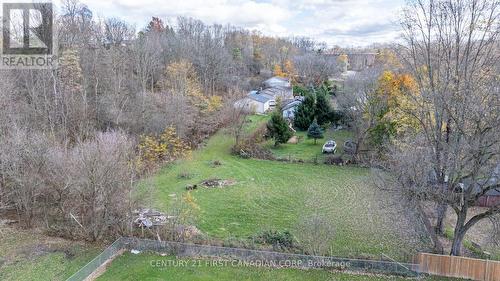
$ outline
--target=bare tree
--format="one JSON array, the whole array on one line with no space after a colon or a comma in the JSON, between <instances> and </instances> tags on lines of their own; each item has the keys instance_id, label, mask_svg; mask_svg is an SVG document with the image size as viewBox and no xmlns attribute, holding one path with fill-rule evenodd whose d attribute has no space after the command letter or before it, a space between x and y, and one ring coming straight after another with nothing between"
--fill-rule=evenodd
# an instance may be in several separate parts
<instances>
[{"instance_id":1,"label":"bare tree","mask_svg":"<svg viewBox=\"0 0 500 281\"><path fill-rule=\"evenodd\" d=\"M309 52L302 55L296 56L294 58L294 64L298 74L302 83L308 86L312 86L317 85L322 82L327 80L335 75L337 71L336 61L325 55L321 53L313 52Z\"/></svg>"},{"instance_id":2,"label":"bare tree","mask_svg":"<svg viewBox=\"0 0 500 281\"><path fill-rule=\"evenodd\" d=\"M128 41L134 37L135 30L127 24L127 23L115 18L105 20L105 35L107 44L116 45L121 45L124 41Z\"/></svg>"},{"instance_id":3,"label":"bare tree","mask_svg":"<svg viewBox=\"0 0 500 281\"><path fill-rule=\"evenodd\" d=\"M419 122L419 128L407 134L422 136L423 142L418 146L404 146L408 153L414 153L423 147L431 160L432 169L421 181L417 184L410 181L412 188L421 187L417 193L422 193L421 198L429 199L438 203L437 233L442 233L444 217L448 205L454 210L458 217L456 224L451 254L460 255L462 241L466 232L479 221L500 212L500 206L494 206L482 213L467 220L468 210L476 204L479 198L498 185L490 180L493 176L499 161L498 129L499 125L498 65L499 5L499 1L473 0L464 1L446 0L416 0L409 3L402 19L405 40L404 51L405 64L417 80L419 90L418 95L409 97L416 105L414 112L408 112ZM398 163L398 159L394 158L394 163Z\"/></svg>"}]
</instances>

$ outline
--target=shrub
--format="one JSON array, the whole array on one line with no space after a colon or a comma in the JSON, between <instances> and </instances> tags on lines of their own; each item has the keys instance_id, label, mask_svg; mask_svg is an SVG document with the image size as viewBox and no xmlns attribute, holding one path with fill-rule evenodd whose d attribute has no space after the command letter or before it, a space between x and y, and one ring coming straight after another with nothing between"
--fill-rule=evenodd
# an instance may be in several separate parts
<instances>
[{"instance_id":1,"label":"shrub","mask_svg":"<svg viewBox=\"0 0 500 281\"><path fill-rule=\"evenodd\" d=\"M168 127L159 137L151 136L143 136L139 145L139 152L140 162L145 169L151 168L162 163L168 163L185 156L189 154L189 146L177 137L174 127Z\"/></svg>"},{"instance_id":2,"label":"shrub","mask_svg":"<svg viewBox=\"0 0 500 281\"><path fill-rule=\"evenodd\" d=\"M315 215L305 217L300 221L299 226L299 230L298 237L301 248L305 250L307 254L319 255L323 255L327 254L331 244L334 238L335 231L329 220L322 216L317 214L313 214Z\"/></svg>"},{"instance_id":3,"label":"shrub","mask_svg":"<svg viewBox=\"0 0 500 281\"><path fill-rule=\"evenodd\" d=\"M314 140L314 144L318 143L317 142L317 139L319 139L323 138L323 132L322 130L315 119L311 125L309 126L307 135L309 139L310 138L313 138Z\"/></svg>"},{"instance_id":4,"label":"shrub","mask_svg":"<svg viewBox=\"0 0 500 281\"><path fill-rule=\"evenodd\" d=\"M264 231L264 232L257 236L257 242L264 244L272 245L275 246L283 248L293 248L294 246L294 238L292 234L288 231L283 231L283 232L271 230L267 230L269 231Z\"/></svg>"},{"instance_id":5,"label":"shrub","mask_svg":"<svg viewBox=\"0 0 500 281\"><path fill-rule=\"evenodd\" d=\"M238 156L245 159L253 158L265 160L274 160L275 158L271 151L268 149L264 148L257 144L246 141L246 142L233 146L231 152L233 155Z\"/></svg>"},{"instance_id":6,"label":"shrub","mask_svg":"<svg viewBox=\"0 0 500 281\"><path fill-rule=\"evenodd\" d=\"M324 162L325 164L330 165L344 165L344 161L342 157L343 156L338 156L331 155L327 156Z\"/></svg>"},{"instance_id":7,"label":"shrub","mask_svg":"<svg viewBox=\"0 0 500 281\"><path fill-rule=\"evenodd\" d=\"M222 162L219 160L214 160L212 161L211 162L211 166L213 167L222 166Z\"/></svg>"}]
</instances>

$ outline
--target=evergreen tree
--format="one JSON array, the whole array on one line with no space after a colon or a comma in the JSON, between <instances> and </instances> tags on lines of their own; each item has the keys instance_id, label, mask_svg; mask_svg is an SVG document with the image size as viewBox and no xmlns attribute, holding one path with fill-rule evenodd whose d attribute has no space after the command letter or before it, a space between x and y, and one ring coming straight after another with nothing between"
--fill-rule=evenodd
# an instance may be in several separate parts
<instances>
[{"instance_id":1,"label":"evergreen tree","mask_svg":"<svg viewBox=\"0 0 500 281\"><path fill-rule=\"evenodd\" d=\"M281 113L281 109L278 107L273 113L270 120L267 124L268 134L273 138L275 142L275 147L282 143L286 143L293 135L293 134L286 121L283 117Z\"/></svg>"},{"instance_id":2,"label":"evergreen tree","mask_svg":"<svg viewBox=\"0 0 500 281\"><path fill-rule=\"evenodd\" d=\"M302 130L307 130L310 125L314 119L315 111L315 100L313 95L309 94L308 93L305 97L304 101L298 106L294 119L294 126L299 129Z\"/></svg>"},{"instance_id":3,"label":"evergreen tree","mask_svg":"<svg viewBox=\"0 0 500 281\"><path fill-rule=\"evenodd\" d=\"M317 119L318 124L321 126L329 122L331 122L330 117L331 117L330 113L332 110L326 94L321 91L320 90L317 94L315 108L315 115Z\"/></svg>"},{"instance_id":4,"label":"evergreen tree","mask_svg":"<svg viewBox=\"0 0 500 281\"><path fill-rule=\"evenodd\" d=\"M313 122L309 127L308 130L308 135L307 133L308 138L313 138L315 144L317 143L317 139L323 138L323 132L321 128L318 124L315 118Z\"/></svg>"}]
</instances>

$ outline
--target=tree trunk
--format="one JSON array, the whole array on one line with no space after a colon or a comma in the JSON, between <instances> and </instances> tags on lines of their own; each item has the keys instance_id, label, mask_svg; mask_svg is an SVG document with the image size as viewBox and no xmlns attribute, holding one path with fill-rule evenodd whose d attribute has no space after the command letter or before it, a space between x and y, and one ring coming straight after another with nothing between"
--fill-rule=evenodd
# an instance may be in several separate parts
<instances>
[{"instance_id":1,"label":"tree trunk","mask_svg":"<svg viewBox=\"0 0 500 281\"><path fill-rule=\"evenodd\" d=\"M462 244L466 231L465 224L467 213L467 207L464 206L460 211L458 214L457 218L457 222L455 228L455 229L452 246L450 255L456 256L460 256L461 254L461 250Z\"/></svg>"},{"instance_id":2,"label":"tree trunk","mask_svg":"<svg viewBox=\"0 0 500 281\"><path fill-rule=\"evenodd\" d=\"M439 254L443 254L444 251L441 243L433 228L429 219L423 210L420 204L421 203L417 203L416 208L421 218L427 232L434 245L434 253Z\"/></svg>"},{"instance_id":3,"label":"tree trunk","mask_svg":"<svg viewBox=\"0 0 500 281\"><path fill-rule=\"evenodd\" d=\"M437 235L443 235L444 233L444 221L446 217L446 214L448 206L445 204L441 204L443 203L437 205L437 220L435 228L435 231Z\"/></svg>"},{"instance_id":4,"label":"tree trunk","mask_svg":"<svg viewBox=\"0 0 500 281\"><path fill-rule=\"evenodd\" d=\"M455 233L453 241L450 255L455 256L460 256L461 254L461 248L464 236L465 233L461 231L457 233Z\"/></svg>"}]
</instances>

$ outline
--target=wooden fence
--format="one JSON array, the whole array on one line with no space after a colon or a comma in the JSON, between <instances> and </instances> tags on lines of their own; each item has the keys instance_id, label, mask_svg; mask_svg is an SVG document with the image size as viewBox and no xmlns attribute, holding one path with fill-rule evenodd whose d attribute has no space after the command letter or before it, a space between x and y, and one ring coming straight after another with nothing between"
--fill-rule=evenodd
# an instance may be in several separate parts
<instances>
[{"instance_id":1,"label":"wooden fence","mask_svg":"<svg viewBox=\"0 0 500 281\"><path fill-rule=\"evenodd\" d=\"M421 253L417 257L417 262L419 265L419 272L448 277L464 278L466 279L490 281L500 281L500 261L494 261L459 257Z\"/></svg>"}]
</instances>

